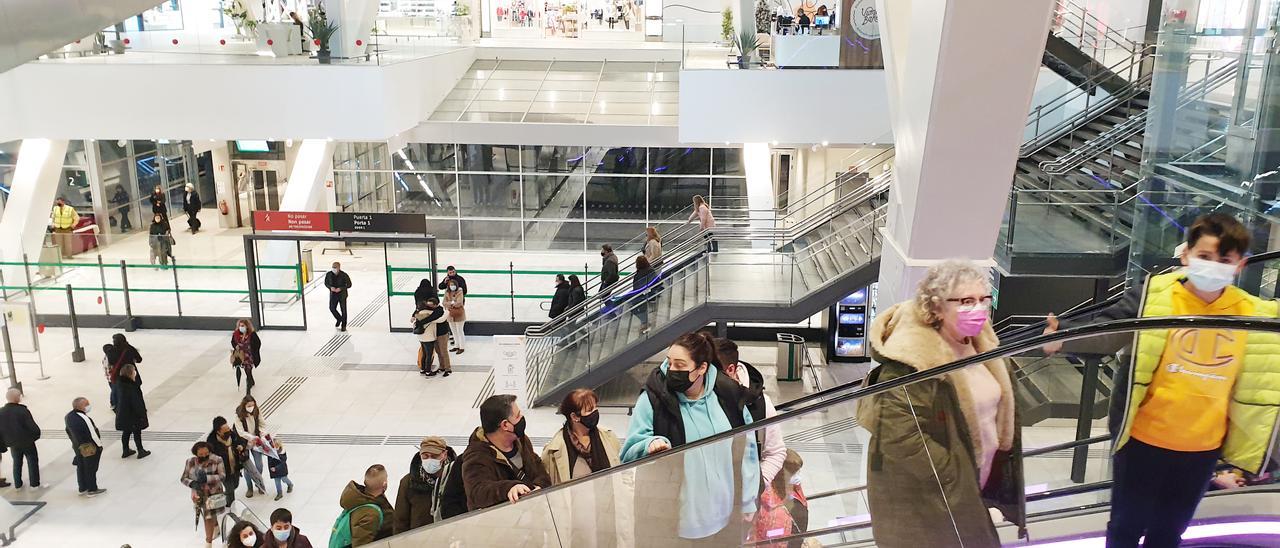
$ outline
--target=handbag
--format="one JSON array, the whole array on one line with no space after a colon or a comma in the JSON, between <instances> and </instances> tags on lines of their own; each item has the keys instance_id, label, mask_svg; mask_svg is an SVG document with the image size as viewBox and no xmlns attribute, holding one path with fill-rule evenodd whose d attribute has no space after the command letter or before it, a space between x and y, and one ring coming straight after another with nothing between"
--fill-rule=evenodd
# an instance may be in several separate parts
<instances>
[{"instance_id":1,"label":"handbag","mask_svg":"<svg viewBox=\"0 0 1280 548\"><path fill-rule=\"evenodd\" d=\"M97 453L97 445L91 442L86 442L78 445L77 447L77 451L80 457L85 458L94 457Z\"/></svg>"},{"instance_id":2,"label":"handbag","mask_svg":"<svg viewBox=\"0 0 1280 548\"><path fill-rule=\"evenodd\" d=\"M210 494L205 500L204 508L207 510L221 510L227 506L227 501L225 493Z\"/></svg>"},{"instance_id":3,"label":"handbag","mask_svg":"<svg viewBox=\"0 0 1280 548\"><path fill-rule=\"evenodd\" d=\"M458 307L454 308L449 308L449 315L450 319L455 320L455 321L463 315L464 311L463 307Z\"/></svg>"}]
</instances>

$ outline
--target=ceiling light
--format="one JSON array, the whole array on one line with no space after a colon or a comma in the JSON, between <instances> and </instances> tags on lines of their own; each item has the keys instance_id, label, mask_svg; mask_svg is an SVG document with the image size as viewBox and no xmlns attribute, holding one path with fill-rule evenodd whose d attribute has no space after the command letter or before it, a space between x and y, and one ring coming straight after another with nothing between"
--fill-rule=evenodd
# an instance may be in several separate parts
<instances>
[{"instance_id":1,"label":"ceiling light","mask_svg":"<svg viewBox=\"0 0 1280 548\"><path fill-rule=\"evenodd\" d=\"M828 146L829 142L825 140L821 142L821 145L824 147Z\"/></svg>"},{"instance_id":2,"label":"ceiling light","mask_svg":"<svg viewBox=\"0 0 1280 548\"><path fill-rule=\"evenodd\" d=\"M774 140L775 141L771 141L771 145L773 146L777 146L778 145L778 141Z\"/></svg>"}]
</instances>

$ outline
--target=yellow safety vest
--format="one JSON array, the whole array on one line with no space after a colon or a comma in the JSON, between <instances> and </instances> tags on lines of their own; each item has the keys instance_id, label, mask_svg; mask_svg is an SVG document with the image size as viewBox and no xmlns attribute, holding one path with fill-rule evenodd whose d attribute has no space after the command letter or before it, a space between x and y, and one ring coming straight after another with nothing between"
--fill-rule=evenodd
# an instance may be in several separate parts
<instances>
[{"instance_id":1,"label":"yellow safety vest","mask_svg":"<svg viewBox=\"0 0 1280 548\"><path fill-rule=\"evenodd\" d=\"M68 205L53 207L53 227L60 229L64 229L73 228L78 219L78 215L74 208Z\"/></svg>"},{"instance_id":2,"label":"yellow safety vest","mask_svg":"<svg viewBox=\"0 0 1280 548\"><path fill-rule=\"evenodd\" d=\"M1228 410L1228 428L1222 447L1222 460L1249 473L1257 474L1262 471L1270 455L1280 419L1280 334L1265 332L1248 332L1242 368L1236 380ZM1126 413L1117 435L1114 450L1118 451L1130 438L1131 428L1161 359L1168 337L1168 330L1146 330L1135 334L1135 356L1130 367ZM1149 277L1140 310L1140 318L1168 316L1173 312L1172 284L1179 283L1183 275L1177 272ZM1280 316L1280 302L1248 295L1254 306L1255 316L1270 318Z\"/></svg>"}]
</instances>

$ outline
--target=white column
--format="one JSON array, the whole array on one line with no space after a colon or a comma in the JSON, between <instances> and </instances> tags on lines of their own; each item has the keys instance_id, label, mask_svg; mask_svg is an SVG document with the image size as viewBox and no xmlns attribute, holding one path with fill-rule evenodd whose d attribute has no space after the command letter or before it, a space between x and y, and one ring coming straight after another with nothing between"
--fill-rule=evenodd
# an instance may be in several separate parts
<instances>
[{"instance_id":1,"label":"white column","mask_svg":"<svg viewBox=\"0 0 1280 548\"><path fill-rule=\"evenodd\" d=\"M338 29L331 41L330 49L334 57L352 57L363 56L370 41L370 36L379 5L378 0L330 0L325 3L326 13L329 21L338 25ZM357 40L361 42L360 46L355 45Z\"/></svg>"},{"instance_id":2,"label":"white column","mask_svg":"<svg viewBox=\"0 0 1280 548\"><path fill-rule=\"evenodd\" d=\"M97 233L99 237L99 245L109 245L112 240L112 232L110 228L109 205L103 184L102 167L96 140L84 140L86 174L88 179L91 198L92 212L98 224ZM79 212L83 215L91 212Z\"/></svg>"},{"instance_id":3,"label":"white column","mask_svg":"<svg viewBox=\"0 0 1280 548\"><path fill-rule=\"evenodd\" d=\"M776 198L771 168L772 157L769 145L765 143L745 143L743 147L742 155L746 179L750 226L755 229L766 230L774 226L774 216L772 212L776 207ZM771 248L775 243L763 238L753 241L753 248Z\"/></svg>"},{"instance_id":4,"label":"white column","mask_svg":"<svg viewBox=\"0 0 1280 548\"><path fill-rule=\"evenodd\" d=\"M297 153L280 206L280 211L325 211L325 197L327 180L331 179L335 143L324 139L306 139L297 146ZM289 241L269 241L264 246L264 253L258 257L259 264L270 265L294 264L298 260L296 243ZM294 273L284 270L268 270L262 272L263 289L285 289L293 286Z\"/></svg>"},{"instance_id":5,"label":"white column","mask_svg":"<svg viewBox=\"0 0 1280 548\"><path fill-rule=\"evenodd\" d=\"M0 220L0 234L6 235L0 239L0 258L5 262L21 262L25 253L29 261L34 262L38 260L51 215L53 202L60 182L64 158L68 144L68 140L24 139L20 147L10 193L3 216ZM26 284L22 266L4 266L3 271L5 285L14 286Z\"/></svg>"},{"instance_id":6,"label":"white column","mask_svg":"<svg viewBox=\"0 0 1280 548\"><path fill-rule=\"evenodd\" d=\"M1050 23L1053 0L990 0L977 9L964 0L877 0L896 150L895 172L882 254L879 294L882 307L907 299L928 267L948 258L964 258L991 263Z\"/></svg>"}]
</instances>

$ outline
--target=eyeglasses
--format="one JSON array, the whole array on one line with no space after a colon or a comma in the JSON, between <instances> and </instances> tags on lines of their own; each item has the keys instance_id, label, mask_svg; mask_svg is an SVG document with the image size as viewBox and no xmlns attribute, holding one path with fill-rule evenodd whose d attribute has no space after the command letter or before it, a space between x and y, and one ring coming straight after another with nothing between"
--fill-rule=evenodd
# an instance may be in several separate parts
<instances>
[{"instance_id":1,"label":"eyeglasses","mask_svg":"<svg viewBox=\"0 0 1280 548\"><path fill-rule=\"evenodd\" d=\"M990 305L993 299L992 295L989 295L978 298L971 297L957 298L950 298L946 299L946 302L958 303L962 306L972 306L980 303L984 305Z\"/></svg>"}]
</instances>

